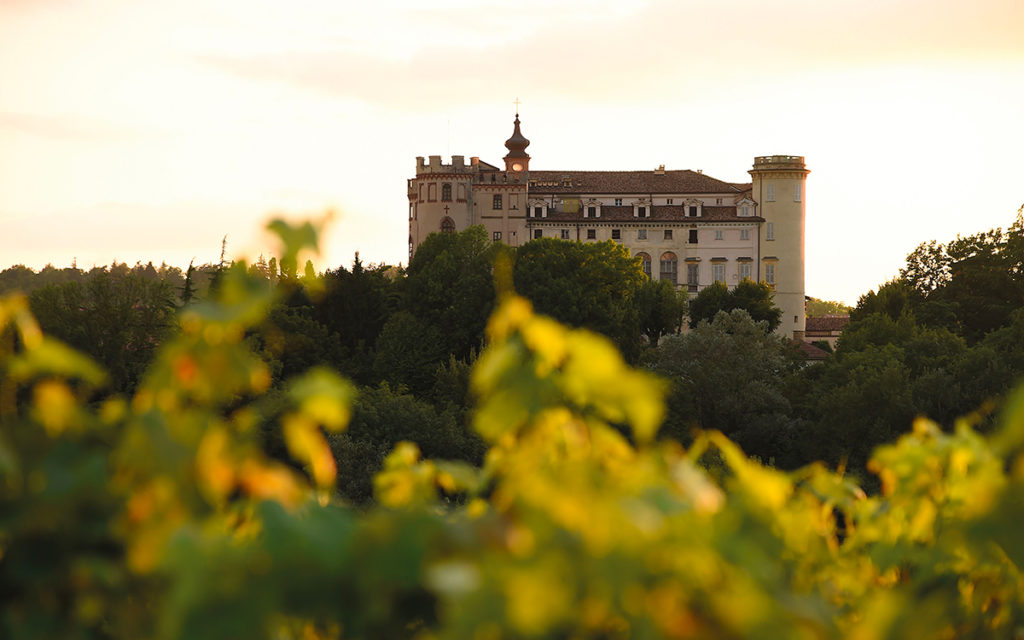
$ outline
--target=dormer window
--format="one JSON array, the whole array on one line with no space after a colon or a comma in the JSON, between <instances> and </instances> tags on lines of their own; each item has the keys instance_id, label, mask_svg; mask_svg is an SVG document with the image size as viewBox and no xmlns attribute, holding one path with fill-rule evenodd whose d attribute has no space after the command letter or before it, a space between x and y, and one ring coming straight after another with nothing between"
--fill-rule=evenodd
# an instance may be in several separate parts
<instances>
[{"instance_id":1,"label":"dormer window","mask_svg":"<svg viewBox=\"0 0 1024 640\"><path fill-rule=\"evenodd\" d=\"M685 217L702 217L702 202L698 200L688 200L685 204Z\"/></svg>"},{"instance_id":2,"label":"dormer window","mask_svg":"<svg viewBox=\"0 0 1024 640\"><path fill-rule=\"evenodd\" d=\"M583 218L599 218L601 213L601 206L600 202L594 199L591 199L583 203Z\"/></svg>"},{"instance_id":3,"label":"dormer window","mask_svg":"<svg viewBox=\"0 0 1024 640\"><path fill-rule=\"evenodd\" d=\"M547 202L543 200L533 200L527 203L527 216L533 218L546 218L548 210Z\"/></svg>"},{"instance_id":4,"label":"dormer window","mask_svg":"<svg viewBox=\"0 0 1024 640\"><path fill-rule=\"evenodd\" d=\"M564 187L572 187L572 181L570 177L563 177L561 181L561 186Z\"/></svg>"},{"instance_id":5,"label":"dormer window","mask_svg":"<svg viewBox=\"0 0 1024 640\"><path fill-rule=\"evenodd\" d=\"M753 215L754 209L754 202L749 197L745 197L737 203L737 216L742 217L749 217Z\"/></svg>"},{"instance_id":6,"label":"dormer window","mask_svg":"<svg viewBox=\"0 0 1024 640\"><path fill-rule=\"evenodd\" d=\"M633 203L634 212L633 213L634 217L641 218L649 218L651 210L650 202L647 200L642 200Z\"/></svg>"}]
</instances>

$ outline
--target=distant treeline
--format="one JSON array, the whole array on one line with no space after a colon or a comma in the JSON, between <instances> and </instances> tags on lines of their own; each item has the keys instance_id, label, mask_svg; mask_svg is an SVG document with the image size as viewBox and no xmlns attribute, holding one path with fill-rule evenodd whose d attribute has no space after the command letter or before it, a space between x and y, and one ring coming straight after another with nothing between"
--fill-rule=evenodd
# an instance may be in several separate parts
<instances>
[{"instance_id":1,"label":"distant treeline","mask_svg":"<svg viewBox=\"0 0 1024 640\"><path fill-rule=\"evenodd\" d=\"M0 294L18 291L29 293L47 286L71 283L83 283L94 277L105 275L117 278L131 276L148 280L166 282L175 290L180 290L185 281L185 272L180 268L163 263L157 268L150 262L144 265L139 262L132 266L114 261L110 265L96 266L84 271L76 266L57 268L50 264L37 271L23 265L15 265L0 271ZM196 286L204 289L218 265L205 264L193 269Z\"/></svg>"}]
</instances>

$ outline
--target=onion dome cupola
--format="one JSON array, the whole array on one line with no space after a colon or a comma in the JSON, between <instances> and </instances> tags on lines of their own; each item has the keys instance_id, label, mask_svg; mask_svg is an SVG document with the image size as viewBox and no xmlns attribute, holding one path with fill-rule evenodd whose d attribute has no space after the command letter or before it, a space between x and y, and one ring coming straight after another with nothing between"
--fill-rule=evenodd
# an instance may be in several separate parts
<instances>
[{"instance_id":1,"label":"onion dome cupola","mask_svg":"<svg viewBox=\"0 0 1024 640\"><path fill-rule=\"evenodd\" d=\"M506 166L506 171L512 171L517 172L524 171L528 171L530 157L526 150L530 143L528 139L523 136L520 130L520 122L518 113L516 113L514 124L514 131L512 135L505 143L508 153L504 158Z\"/></svg>"}]
</instances>

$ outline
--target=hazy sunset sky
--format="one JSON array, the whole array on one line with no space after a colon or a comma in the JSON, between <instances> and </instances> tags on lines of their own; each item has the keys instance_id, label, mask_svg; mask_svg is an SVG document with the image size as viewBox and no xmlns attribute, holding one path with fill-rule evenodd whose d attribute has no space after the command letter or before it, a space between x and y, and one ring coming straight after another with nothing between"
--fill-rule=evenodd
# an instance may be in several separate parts
<instances>
[{"instance_id":1,"label":"hazy sunset sky","mask_svg":"<svg viewBox=\"0 0 1024 640\"><path fill-rule=\"evenodd\" d=\"M320 268L349 264L356 249L367 263L407 261L407 179L413 176L416 156L461 154L499 163L511 128L516 96L534 169L699 169L722 180L747 182L754 155L803 154L811 171L807 186L807 294L850 302L895 274L916 244L1011 224L1024 199L1024 0L748 0L631 2L451 0L420 1L122 0L0 0L0 268L15 264L89 267L119 261L213 262L226 234L230 255L253 257L268 248L258 231L272 214L315 215L335 209Z\"/></svg>"}]
</instances>

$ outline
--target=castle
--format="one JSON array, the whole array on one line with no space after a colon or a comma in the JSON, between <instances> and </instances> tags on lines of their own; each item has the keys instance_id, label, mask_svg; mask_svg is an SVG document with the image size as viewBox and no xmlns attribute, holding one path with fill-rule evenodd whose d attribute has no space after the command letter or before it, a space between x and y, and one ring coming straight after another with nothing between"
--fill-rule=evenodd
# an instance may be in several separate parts
<instances>
[{"instance_id":1,"label":"castle","mask_svg":"<svg viewBox=\"0 0 1024 640\"><path fill-rule=\"evenodd\" d=\"M536 238L548 237L585 242L611 240L622 244L641 260L647 276L669 281L693 294L718 280L732 287L745 278L765 282L773 288L775 304L783 310L779 333L802 341L805 329L804 296L805 181L808 173L802 156L776 155L755 157L749 183L724 182L697 171L683 170L617 171L530 170L529 141L521 132L518 112L512 135L505 143L504 169L472 157L467 165L463 156L451 156L451 164L442 164L441 156L417 157L415 178L408 180L410 258L419 244L432 232L452 233L474 225L483 225L493 241L515 246Z\"/></svg>"}]
</instances>

